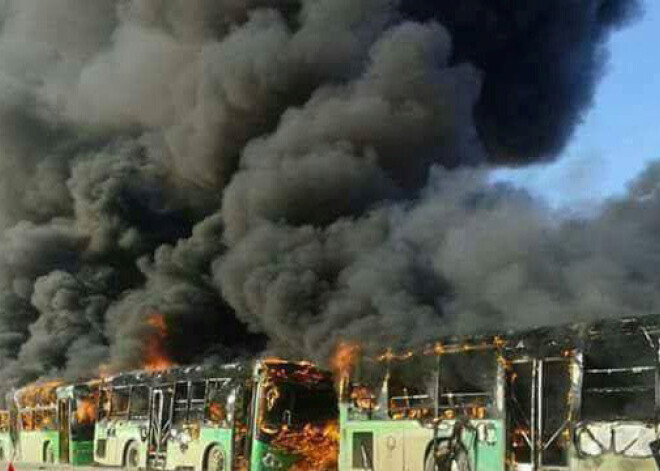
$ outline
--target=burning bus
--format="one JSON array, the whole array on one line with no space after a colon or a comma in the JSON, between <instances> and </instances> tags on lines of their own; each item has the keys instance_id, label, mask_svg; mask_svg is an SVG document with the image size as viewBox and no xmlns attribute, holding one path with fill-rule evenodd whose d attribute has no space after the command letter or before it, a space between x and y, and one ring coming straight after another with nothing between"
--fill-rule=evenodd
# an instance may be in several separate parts
<instances>
[{"instance_id":1,"label":"burning bus","mask_svg":"<svg viewBox=\"0 0 660 471\"><path fill-rule=\"evenodd\" d=\"M8 422L6 427L8 439L3 439L3 454L5 442L12 455L5 455L5 459L13 457L18 461L35 464L52 463L83 465L92 463L92 445L94 421L94 414L85 413L86 404L95 404L95 387L93 383L66 385L56 382L47 382L30 385L14 392L12 410L0 414L6 414ZM11 420L12 412L16 414L16 421Z\"/></svg>"},{"instance_id":2,"label":"burning bus","mask_svg":"<svg viewBox=\"0 0 660 471\"><path fill-rule=\"evenodd\" d=\"M249 364L207 365L128 373L105 379L100 389L97 421L94 440L95 461L100 464L130 468L155 467L168 470L180 468L218 471L228 469L245 470L296 469L315 470L334 469L338 452L337 417L337 401L331 375L317 369L312 364L267 360Z\"/></svg>"},{"instance_id":3,"label":"burning bus","mask_svg":"<svg viewBox=\"0 0 660 471\"><path fill-rule=\"evenodd\" d=\"M410 469L491 471L576 470L657 470L653 449L657 442L660 405L660 375L658 356L660 345L660 316L647 317L543 329L507 335L447 339L427 348L398 354L389 351L377 358L368 358L353 349L350 367L342 370L340 386L340 418L341 440L339 470L406 470Z\"/></svg>"}]
</instances>

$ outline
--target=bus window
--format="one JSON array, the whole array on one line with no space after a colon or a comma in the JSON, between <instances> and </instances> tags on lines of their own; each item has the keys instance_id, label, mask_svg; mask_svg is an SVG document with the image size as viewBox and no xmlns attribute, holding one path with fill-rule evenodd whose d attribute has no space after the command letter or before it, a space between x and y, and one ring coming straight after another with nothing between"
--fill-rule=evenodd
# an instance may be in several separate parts
<instances>
[{"instance_id":1,"label":"bus window","mask_svg":"<svg viewBox=\"0 0 660 471\"><path fill-rule=\"evenodd\" d=\"M188 405L188 383L184 382L176 383L174 391L174 398L173 421L174 424L181 424L185 423L187 419Z\"/></svg>"},{"instance_id":2,"label":"bus window","mask_svg":"<svg viewBox=\"0 0 660 471\"><path fill-rule=\"evenodd\" d=\"M620 420L650 422L654 421L655 395L655 352L649 346L641 335L639 337L631 336L623 336L619 338L606 338L593 342L585 356L585 365L583 382L581 419L585 421L615 421Z\"/></svg>"},{"instance_id":3,"label":"bus window","mask_svg":"<svg viewBox=\"0 0 660 471\"><path fill-rule=\"evenodd\" d=\"M24 411L20 413L20 417L21 429L25 431L30 431L34 430L34 420L33 411Z\"/></svg>"},{"instance_id":4,"label":"bus window","mask_svg":"<svg viewBox=\"0 0 660 471\"><path fill-rule=\"evenodd\" d=\"M387 385L388 399L387 405L389 417L395 420L406 419L428 420L435 416L435 399L438 382L438 359L434 356L421 356L417 358L392 361L389 366L389 380Z\"/></svg>"},{"instance_id":5,"label":"bus window","mask_svg":"<svg viewBox=\"0 0 660 471\"><path fill-rule=\"evenodd\" d=\"M228 426L227 421L228 418L227 403L228 396L232 389L228 387L228 381L224 380L209 381L208 389L206 419L214 425Z\"/></svg>"},{"instance_id":6,"label":"bus window","mask_svg":"<svg viewBox=\"0 0 660 471\"><path fill-rule=\"evenodd\" d=\"M459 354L448 354L440 357L439 376L439 407L442 413L452 415L457 413L466 414L472 418L481 419L492 413L494 402L494 395L498 372L496 352L490 350L465 351Z\"/></svg>"},{"instance_id":7,"label":"bus window","mask_svg":"<svg viewBox=\"0 0 660 471\"><path fill-rule=\"evenodd\" d=\"M75 400L75 412L70 416L71 428L71 439L74 441L89 441L93 440L94 434L94 426L93 395L86 397L80 397Z\"/></svg>"},{"instance_id":8,"label":"bus window","mask_svg":"<svg viewBox=\"0 0 660 471\"><path fill-rule=\"evenodd\" d=\"M271 382L265 386L262 402L262 411L261 430L269 434L279 430L281 426L285 425L293 429L299 429L308 424L324 424L337 418L337 400L334 385L330 382L322 382L312 386L291 381Z\"/></svg>"},{"instance_id":9,"label":"bus window","mask_svg":"<svg viewBox=\"0 0 660 471\"><path fill-rule=\"evenodd\" d=\"M110 398L111 400L110 416L114 418L119 417L124 417L128 415L129 397L129 387L122 387L120 388L114 388L112 389Z\"/></svg>"},{"instance_id":10,"label":"bus window","mask_svg":"<svg viewBox=\"0 0 660 471\"><path fill-rule=\"evenodd\" d=\"M1 413L0 411L0 432L5 433L9 431L10 425L10 421L9 412L2 411Z\"/></svg>"},{"instance_id":11,"label":"bus window","mask_svg":"<svg viewBox=\"0 0 660 471\"><path fill-rule=\"evenodd\" d=\"M105 389L101 389L99 395L98 419L98 420L106 419L109 415L111 402L110 404L110 397L109 392Z\"/></svg>"},{"instance_id":12,"label":"bus window","mask_svg":"<svg viewBox=\"0 0 660 471\"><path fill-rule=\"evenodd\" d=\"M55 417L55 410L49 409L44 409L35 411L35 422L34 420L35 429L40 430L54 430L56 426Z\"/></svg>"},{"instance_id":13,"label":"bus window","mask_svg":"<svg viewBox=\"0 0 660 471\"><path fill-rule=\"evenodd\" d=\"M189 421L202 421L204 417L204 411L206 391L206 381L197 381L190 384L190 400Z\"/></svg>"},{"instance_id":14,"label":"bus window","mask_svg":"<svg viewBox=\"0 0 660 471\"><path fill-rule=\"evenodd\" d=\"M149 390L147 386L134 386L131 388L130 399L129 419L144 419L148 417Z\"/></svg>"},{"instance_id":15,"label":"bus window","mask_svg":"<svg viewBox=\"0 0 660 471\"><path fill-rule=\"evenodd\" d=\"M367 357L362 357L358 359L357 364L351 378L349 396L350 400L349 413L350 420L363 420L377 417L383 418L387 415L386 405L387 399L382 395L387 392L386 383L388 377L387 373L388 369L385 362L377 361L371 359Z\"/></svg>"}]
</instances>

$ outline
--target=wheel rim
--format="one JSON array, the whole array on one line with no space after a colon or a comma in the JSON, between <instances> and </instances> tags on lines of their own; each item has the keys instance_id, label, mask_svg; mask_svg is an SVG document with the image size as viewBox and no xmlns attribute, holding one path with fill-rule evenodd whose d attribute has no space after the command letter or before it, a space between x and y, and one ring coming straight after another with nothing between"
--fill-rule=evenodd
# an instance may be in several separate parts
<instances>
[{"instance_id":1,"label":"wheel rim","mask_svg":"<svg viewBox=\"0 0 660 471\"><path fill-rule=\"evenodd\" d=\"M48 444L46 448L46 462L49 463L53 463L54 461L54 456L52 446L51 444Z\"/></svg>"},{"instance_id":2,"label":"wheel rim","mask_svg":"<svg viewBox=\"0 0 660 471\"><path fill-rule=\"evenodd\" d=\"M219 447L215 446L209 451L207 462L207 471L222 471L224 467L224 461L222 453Z\"/></svg>"}]
</instances>

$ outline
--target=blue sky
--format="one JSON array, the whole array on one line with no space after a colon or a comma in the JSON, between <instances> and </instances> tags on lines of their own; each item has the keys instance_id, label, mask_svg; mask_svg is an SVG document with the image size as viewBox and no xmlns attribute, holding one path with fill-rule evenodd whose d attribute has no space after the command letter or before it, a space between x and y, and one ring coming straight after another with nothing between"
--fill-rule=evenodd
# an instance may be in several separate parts
<instances>
[{"instance_id":1,"label":"blue sky","mask_svg":"<svg viewBox=\"0 0 660 471\"><path fill-rule=\"evenodd\" d=\"M548 200L554 206L594 205L610 196L615 196L625 190L627 182L641 171L649 161L660 158L660 0L644 0L645 15L632 25L612 35L609 42L610 57L604 78L598 86L593 108L586 114L583 124L578 128L570 144L555 163L530 167L520 170L505 170L496 173L496 179L511 181L526 188Z\"/></svg>"}]
</instances>

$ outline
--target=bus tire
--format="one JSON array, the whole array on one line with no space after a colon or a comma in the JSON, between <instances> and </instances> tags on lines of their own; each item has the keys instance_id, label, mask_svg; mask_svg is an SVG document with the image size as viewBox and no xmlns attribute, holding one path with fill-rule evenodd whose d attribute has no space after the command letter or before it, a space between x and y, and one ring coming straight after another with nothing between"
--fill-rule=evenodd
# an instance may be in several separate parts
<instances>
[{"instance_id":1,"label":"bus tire","mask_svg":"<svg viewBox=\"0 0 660 471\"><path fill-rule=\"evenodd\" d=\"M1 444L0 447L0 462L4 462L5 460L5 455L4 448Z\"/></svg>"},{"instance_id":2,"label":"bus tire","mask_svg":"<svg viewBox=\"0 0 660 471\"><path fill-rule=\"evenodd\" d=\"M435 457L433 444L429 446L429 450L426 457L424 471L470 471L470 467L469 456L463 445L459 444L455 446L453 452L450 448L449 440L442 440L437 442L437 454Z\"/></svg>"},{"instance_id":3,"label":"bus tire","mask_svg":"<svg viewBox=\"0 0 660 471\"><path fill-rule=\"evenodd\" d=\"M225 471L225 457L223 451L219 445L215 444L208 448L205 456L204 465L204 471Z\"/></svg>"},{"instance_id":4,"label":"bus tire","mask_svg":"<svg viewBox=\"0 0 660 471\"><path fill-rule=\"evenodd\" d=\"M55 460L55 456L52 444L50 441L49 441L44 444L43 455L43 462L49 464L53 464Z\"/></svg>"},{"instance_id":5,"label":"bus tire","mask_svg":"<svg viewBox=\"0 0 660 471\"><path fill-rule=\"evenodd\" d=\"M129 470L139 470L139 447L137 441L131 440L125 447L123 458L123 468Z\"/></svg>"}]
</instances>

